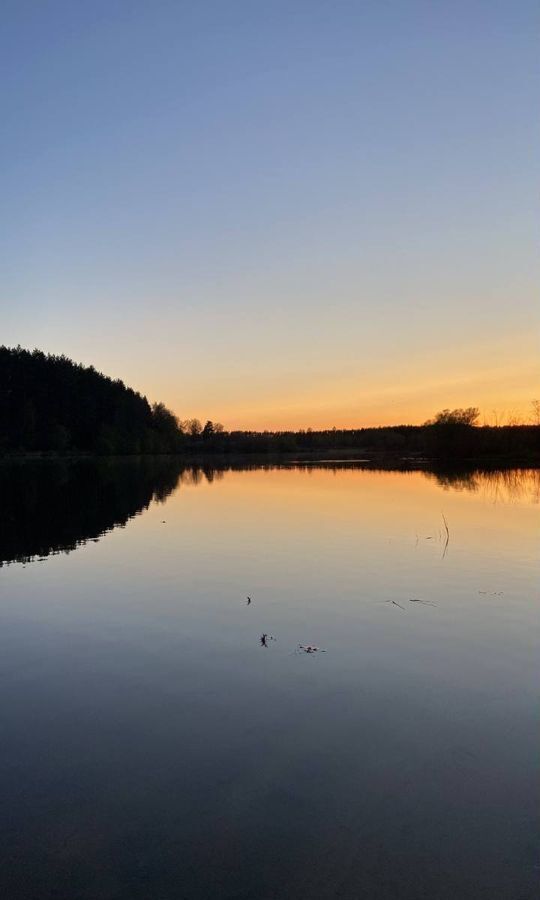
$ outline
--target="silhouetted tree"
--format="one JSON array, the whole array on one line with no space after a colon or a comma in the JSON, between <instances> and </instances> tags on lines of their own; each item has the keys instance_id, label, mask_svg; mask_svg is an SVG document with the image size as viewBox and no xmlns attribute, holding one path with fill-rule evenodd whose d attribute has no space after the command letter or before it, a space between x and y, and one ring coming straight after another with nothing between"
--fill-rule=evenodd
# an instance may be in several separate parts
<instances>
[{"instance_id":1,"label":"silhouetted tree","mask_svg":"<svg viewBox=\"0 0 540 900\"><path fill-rule=\"evenodd\" d=\"M202 431L202 426L200 420L196 418L191 419L187 420L187 425L186 429L189 434L193 437L200 435Z\"/></svg>"},{"instance_id":2,"label":"silhouetted tree","mask_svg":"<svg viewBox=\"0 0 540 900\"><path fill-rule=\"evenodd\" d=\"M170 452L176 452L179 446L179 438L181 433L177 417L162 403L153 403L152 408L153 428L161 440L160 450Z\"/></svg>"},{"instance_id":3,"label":"silhouetted tree","mask_svg":"<svg viewBox=\"0 0 540 900\"><path fill-rule=\"evenodd\" d=\"M446 426L459 425L472 426L476 424L479 416L479 409L475 407L470 407L466 408L457 408L453 410L445 409L437 413L433 420L428 420L425 425L442 425Z\"/></svg>"}]
</instances>

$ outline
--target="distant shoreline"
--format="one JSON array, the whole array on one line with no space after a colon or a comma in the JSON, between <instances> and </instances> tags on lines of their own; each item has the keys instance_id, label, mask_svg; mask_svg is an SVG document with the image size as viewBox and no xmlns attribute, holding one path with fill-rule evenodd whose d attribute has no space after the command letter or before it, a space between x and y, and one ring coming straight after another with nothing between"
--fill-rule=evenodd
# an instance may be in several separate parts
<instances>
[{"instance_id":1,"label":"distant shoreline","mask_svg":"<svg viewBox=\"0 0 540 900\"><path fill-rule=\"evenodd\" d=\"M114 380L87 366L79 365L66 357L1 346L0 351L0 454L6 458L99 458L177 456L181 459L204 456L211 458L242 456L251 459L347 459L398 465L444 460L448 463L482 460L511 464L517 461L540 462L540 401L532 401L532 424L480 425L478 407L444 408L423 424L371 427L286 430L276 431L226 430L222 424L209 420L203 425L199 419L181 420L161 402L152 403L118 379Z\"/></svg>"},{"instance_id":2,"label":"distant shoreline","mask_svg":"<svg viewBox=\"0 0 540 900\"><path fill-rule=\"evenodd\" d=\"M187 451L173 453L111 454L35 452L0 454L0 463L76 462L80 461L101 462L137 462L157 460L176 460L187 465L212 464L217 466L238 463L264 464L281 463L291 465L300 464L347 465L406 470L441 468L470 468L474 467L501 468L527 467L540 468L540 454L488 455L475 455L463 457L404 455L386 452L356 453L347 448L331 448L324 450L295 452L275 450L247 452L213 450Z\"/></svg>"}]
</instances>

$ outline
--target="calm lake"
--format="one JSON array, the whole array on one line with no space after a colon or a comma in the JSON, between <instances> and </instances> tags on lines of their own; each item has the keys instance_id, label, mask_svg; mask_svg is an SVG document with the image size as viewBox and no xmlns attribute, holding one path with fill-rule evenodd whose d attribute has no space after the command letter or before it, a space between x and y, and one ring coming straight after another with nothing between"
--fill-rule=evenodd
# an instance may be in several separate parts
<instances>
[{"instance_id":1,"label":"calm lake","mask_svg":"<svg viewBox=\"0 0 540 900\"><path fill-rule=\"evenodd\" d=\"M183 467L172 461L0 465L0 671L1 729L0 758L2 846L0 896L6 900L282 900L301 897L348 900L533 900L540 878L538 765L539 741L539 470L468 472L374 471L355 464L321 463L243 468Z\"/></svg>"}]
</instances>

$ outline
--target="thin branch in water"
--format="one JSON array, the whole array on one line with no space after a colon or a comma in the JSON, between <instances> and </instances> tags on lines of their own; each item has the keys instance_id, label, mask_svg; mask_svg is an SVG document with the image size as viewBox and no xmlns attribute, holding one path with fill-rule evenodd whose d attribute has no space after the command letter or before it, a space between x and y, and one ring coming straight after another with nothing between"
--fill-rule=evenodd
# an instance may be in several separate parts
<instances>
[{"instance_id":1,"label":"thin branch in water","mask_svg":"<svg viewBox=\"0 0 540 900\"><path fill-rule=\"evenodd\" d=\"M396 601L392 599L387 599L389 600L385 600L373 601L376 603L389 603L394 605L398 607L403 610L405 610L405 608L400 604Z\"/></svg>"},{"instance_id":2,"label":"thin branch in water","mask_svg":"<svg viewBox=\"0 0 540 900\"><path fill-rule=\"evenodd\" d=\"M449 543L450 538L450 534L448 524L445 516L443 512L441 512L442 518L444 523L446 534L446 538L444 546L442 555L442 559L444 559L446 555Z\"/></svg>"}]
</instances>

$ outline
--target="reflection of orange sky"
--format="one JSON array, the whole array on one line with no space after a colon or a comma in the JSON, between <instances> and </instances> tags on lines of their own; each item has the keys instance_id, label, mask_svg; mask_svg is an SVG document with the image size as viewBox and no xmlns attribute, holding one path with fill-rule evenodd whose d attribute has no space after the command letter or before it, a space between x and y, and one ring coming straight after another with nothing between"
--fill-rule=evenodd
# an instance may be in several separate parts
<instances>
[{"instance_id":1,"label":"reflection of orange sky","mask_svg":"<svg viewBox=\"0 0 540 900\"><path fill-rule=\"evenodd\" d=\"M478 478L470 490L442 486L436 478L417 471L408 473L310 467L299 469L228 471L209 482L200 469L197 478L183 477L176 491L162 504L152 503L148 511L97 544L90 543L73 559L87 560L92 578L96 564L126 574L131 585L125 596L131 615L136 607L166 616L182 615L185 629L190 613L199 616L206 603L222 615L224 633L231 627L272 628L278 609L300 615L300 632L311 629L315 610L336 600L336 615L351 615L354 628L361 605L392 598L403 599L451 594L465 572L465 602L479 601L478 590L504 590L518 559L525 601L529 604L537 567L538 473L511 473L509 485L499 477ZM234 616L243 612L247 593L256 599L246 623ZM443 511L450 527L450 544L442 562L445 546Z\"/></svg>"},{"instance_id":2,"label":"reflection of orange sky","mask_svg":"<svg viewBox=\"0 0 540 900\"><path fill-rule=\"evenodd\" d=\"M438 525L441 505L460 507L466 505L478 508L485 505L487 514L494 504L505 503L537 507L539 498L540 477L537 469L520 469L486 472L476 471L452 476L421 470L401 471L363 468L353 464L316 462L267 469L227 470L209 484L203 476L197 485L212 490L216 487L227 503L234 497L240 504L253 502L254 495L264 500L262 508L267 509L267 503L278 508L290 504L325 506L328 502L355 511L359 494L370 513L379 511L384 519L392 516L405 517L423 508L436 509Z\"/></svg>"},{"instance_id":3,"label":"reflection of orange sky","mask_svg":"<svg viewBox=\"0 0 540 900\"><path fill-rule=\"evenodd\" d=\"M216 543L225 543L224 528L238 541L239 534L248 556L252 547L264 553L257 545L257 535L264 533L269 552L293 542L296 552L309 552L312 540L323 555L328 550L339 555L341 545L348 553L361 541L403 539L413 547L417 536L428 544L431 537L433 553L438 557L444 546L443 510L449 524L454 549L478 545L484 547L491 540L503 550L506 541L519 542L526 534L529 539L536 533L538 512L538 473L533 470L510 474L509 481L500 473L477 477L469 491L457 482L457 487L445 487L434 476L420 472L374 471L351 468L331 469L314 467L303 469L227 471L223 478L207 485L203 480L196 489L176 492L169 502L181 517L188 516L190 528L216 530ZM494 518L495 509L502 505L506 508Z\"/></svg>"},{"instance_id":4,"label":"reflection of orange sky","mask_svg":"<svg viewBox=\"0 0 540 900\"><path fill-rule=\"evenodd\" d=\"M278 468L271 470L228 471L209 484L203 476L195 488L189 485L189 478L167 501L167 523L177 517L188 526L189 534L204 533L208 551L215 551L230 540L241 543L248 557L261 532L266 535L264 544L256 551L261 553L293 540L297 551L313 540L322 547L329 541L335 551L343 540L349 547L374 537L388 539L399 536L414 544L417 535L424 541L429 535L434 542L433 548L444 543L443 510L448 521L454 545L462 547L477 543L485 545L486 540L521 540L525 529L530 538L536 533L539 481L536 470L478 474L470 482L458 481L449 486L430 473L419 472L375 471L350 467L340 468L310 466L305 468ZM145 518L139 524L143 531L154 526ZM506 510L494 520L495 508L503 504ZM162 509L157 506L151 514L161 521Z\"/></svg>"}]
</instances>

